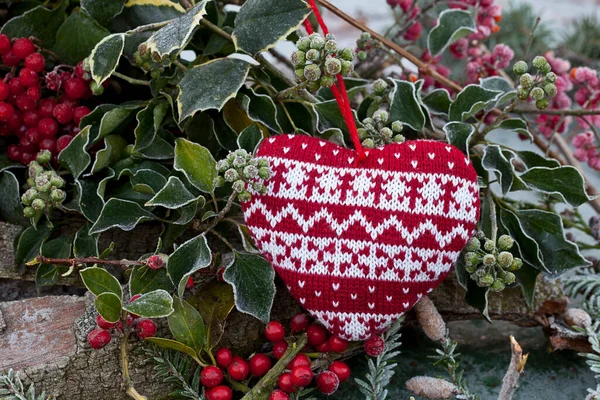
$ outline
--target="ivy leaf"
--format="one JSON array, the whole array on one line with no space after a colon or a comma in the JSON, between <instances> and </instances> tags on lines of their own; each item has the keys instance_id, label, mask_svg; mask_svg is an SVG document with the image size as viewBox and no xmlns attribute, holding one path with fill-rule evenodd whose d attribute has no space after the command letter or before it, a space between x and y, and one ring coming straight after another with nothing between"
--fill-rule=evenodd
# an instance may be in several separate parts
<instances>
[{"instance_id":1,"label":"ivy leaf","mask_svg":"<svg viewBox=\"0 0 600 400\"><path fill-rule=\"evenodd\" d=\"M465 301L471 306L479 310L488 322L492 323L489 315L488 302L489 288L479 287L475 281L469 278L467 285L467 291L465 297Z\"/></svg>"},{"instance_id":2,"label":"ivy leaf","mask_svg":"<svg viewBox=\"0 0 600 400\"><path fill-rule=\"evenodd\" d=\"M46 46L50 48L54 46L56 36L57 32L65 20L66 15L65 10L68 2L61 2L56 8L50 10L42 6L35 7L19 16L10 19L2 28L1 33L13 38L24 37L36 37Z\"/></svg>"},{"instance_id":3,"label":"ivy leaf","mask_svg":"<svg viewBox=\"0 0 600 400\"><path fill-rule=\"evenodd\" d=\"M298 28L311 11L307 4L301 0L247 0L239 11L235 19L235 27L232 36L236 49L244 51L250 54L255 54L270 49L278 42L284 39Z\"/></svg>"},{"instance_id":4,"label":"ivy leaf","mask_svg":"<svg viewBox=\"0 0 600 400\"><path fill-rule=\"evenodd\" d=\"M495 130L505 130L512 131L524 136L528 137L531 142L533 139L533 135L529 131L527 125L524 120L517 118L512 119L507 119L503 120Z\"/></svg>"},{"instance_id":5,"label":"ivy leaf","mask_svg":"<svg viewBox=\"0 0 600 400\"><path fill-rule=\"evenodd\" d=\"M140 294L151 292L160 289L168 290L169 292L173 290L173 286L167 274L166 268L162 268L154 270L144 265L136 266L132 270L129 282L129 287L131 295Z\"/></svg>"},{"instance_id":6,"label":"ivy leaf","mask_svg":"<svg viewBox=\"0 0 600 400\"><path fill-rule=\"evenodd\" d=\"M390 120L393 121L399 120L405 125L418 132L422 130L426 122L426 118L419 100L418 101L416 86L411 82L392 79L394 87L390 95L391 99L390 110Z\"/></svg>"},{"instance_id":7,"label":"ivy leaf","mask_svg":"<svg viewBox=\"0 0 600 400\"><path fill-rule=\"evenodd\" d=\"M200 363L196 351L192 348L182 343L175 340L158 337L150 337L145 339L146 341L154 344L160 347L181 352L187 354L195 360Z\"/></svg>"},{"instance_id":8,"label":"ivy leaf","mask_svg":"<svg viewBox=\"0 0 600 400\"><path fill-rule=\"evenodd\" d=\"M500 95L496 102L497 105L500 105L506 102L515 98L517 94L517 92L507 80L501 77L497 76L494 76L486 78L480 78L480 84L483 88L496 91L500 91L504 94Z\"/></svg>"},{"instance_id":9,"label":"ivy leaf","mask_svg":"<svg viewBox=\"0 0 600 400\"><path fill-rule=\"evenodd\" d=\"M502 225L515 240L515 244L519 250L519 251L524 262L539 270L550 272L545 266L540 251L538 243L526 232L522 225L520 220L516 214L509 210L504 208L499 209L500 220Z\"/></svg>"},{"instance_id":10,"label":"ivy leaf","mask_svg":"<svg viewBox=\"0 0 600 400\"><path fill-rule=\"evenodd\" d=\"M69 258L71 254L71 236L65 235L44 243L41 250L42 255L49 258ZM36 286L39 287L49 285L53 285L58 281L59 274L64 273L68 270L69 267L50 264L40 264L37 269L35 278Z\"/></svg>"},{"instance_id":11,"label":"ivy leaf","mask_svg":"<svg viewBox=\"0 0 600 400\"><path fill-rule=\"evenodd\" d=\"M503 193L505 194L509 192L513 184L515 177L511 161L512 158L507 158L498 145L489 145L485 148L482 160L482 166L488 171L495 173L500 184Z\"/></svg>"},{"instance_id":12,"label":"ivy leaf","mask_svg":"<svg viewBox=\"0 0 600 400\"><path fill-rule=\"evenodd\" d=\"M147 293L143 294L137 299L130 303L123 306L123 309L128 312L138 315L143 318L160 318L169 316L174 311L173 306L173 299L167 291L160 289Z\"/></svg>"},{"instance_id":13,"label":"ivy leaf","mask_svg":"<svg viewBox=\"0 0 600 400\"><path fill-rule=\"evenodd\" d=\"M145 43L147 49L152 54L157 53L161 57L168 56L179 51L187 46L191 39L195 30L206 13L206 9L207 0L203 0L198 3L185 14L175 19L154 33Z\"/></svg>"},{"instance_id":14,"label":"ivy leaf","mask_svg":"<svg viewBox=\"0 0 600 400\"><path fill-rule=\"evenodd\" d=\"M229 284L213 280L194 295L189 301L200 313L205 324L206 337L205 342L205 349L210 350L218 344L224 332L224 322L234 307L235 305L234 296L232 288Z\"/></svg>"},{"instance_id":15,"label":"ivy leaf","mask_svg":"<svg viewBox=\"0 0 600 400\"><path fill-rule=\"evenodd\" d=\"M89 145L95 144L98 141L112 133L117 133L128 127L133 118L134 112L141 108L141 103L134 103L122 104L116 107L109 107L107 111L105 111L100 120L99 126L97 123L96 130L90 130L90 138Z\"/></svg>"},{"instance_id":16,"label":"ivy leaf","mask_svg":"<svg viewBox=\"0 0 600 400\"><path fill-rule=\"evenodd\" d=\"M110 20L121 13L124 6L125 0L104 0L100 1L94 0L81 0L81 7L93 18L101 24L104 25Z\"/></svg>"},{"instance_id":17,"label":"ivy leaf","mask_svg":"<svg viewBox=\"0 0 600 400\"><path fill-rule=\"evenodd\" d=\"M454 101L450 106L449 113L449 117L450 121L465 121L497 100L502 93L501 91L486 89L478 85L472 84L467 86L459 93Z\"/></svg>"},{"instance_id":18,"label":"ivy leaf","mask_svg":"<svg viewBox=\"0 0 600 400\"><path fill-rule=\"evenodd\" d=\"M136 118L138 123L135 129L135 140L134 151L140 151L151 146L154 141L156 134L162 123L169 109L168 102L153 100L147 107L138 112Z\"/></svg>"},{"instance_id":19,"label":"ivy leaf","mask_svg":"<svg viewBox=\"0 0 600 400\"><path fill-rule=\"evenodd\" d=\"M458 40L467 36L471 33L476 32L475 22L471 13L467 11L456 9L449 9L441 12L437 21L437 25L431 30L428 36L428 48L433 58L443 52L448 46Z\"/></svg>"},{"instance_id":20,"label":"ivy leaf","mask_svg":"<svg viewBox=\"0 0 600 400\"><path fill-rule=\"evenodd\" d=\"M38 226L37 230L33 227L29 227L24 230L19 237L16 247L15 254L15 261L16 265L20 265L33 259L41 253L42 246L51 234L51 229L46 226Z\"/></svg>"},{"instance_id":21,"label":"ivy leaf","mask_svg":"<svg viewBox=\"0 0 600 400\"><path fill-rule=\"evenodd\" d=\"M117 67L120 59L123 52L125 40L125 35L120 33L107 36L98 43L94 47L89 58L89 62L92 79L99 85L100 85L113 74Z\"/></svg>"},{"instance_id":22,"label":"ivy leaf","mask_svg":"<svg viewBox=\"0 0 600 400\"><path fill-rule=\"evenodd\" d=\"M62 166L69 170L75 179L79 177L84 170L91 164L91 158L86 149L89 143L90 126L86 126L75 136L64 150L59 153L58 160Z\"/></svg>"},{"instance_id":23,"label":"ivy leaf","mask_svg":"<svg viewBox=\"0 0 600 400\"><path fill-rule=\"evenodd\" d=\"M443 115L447 116L449 111L450 106L452 102L449 92L445 89L435 89L423 98L423 103L428 109L432 114L439 115Z\"/></svg>"},{"instance_id":24,"label":"ivy leaf","mask_svg":"<svg viewBox=\"0 0 600 400\"><path fill-rule=\"evenodd\" d=\"M203 192L210 193L214 190L213 182L217 175L216 166L216 162L208 149L196 143L191 142L183 138L178 138L175 142L175 154L174 169L183 173L192 185Z\"/></svg>"},{"instance_id":25,"label":"ivy leaf","mask_svg":"<svg viewBox=\"0 0 600 400\"><path fill-rule=\"evenodd\" d=\"M312 106L317 116L317 130L322 133L332 128L348 133L348 129L344 117L340 111L338 103L334 99L314 104Z\"/></svg>"},{"instance_id":26,"label":"ivy leaf","mask_svg":"<svg viewBox=\"0 0 600 400\"><path fill-rule=\"evenodd\" d=\"M80 9L71 14L57 32L56 37L56 42L54 46L54 50L60 57L63 62L74 65L88 56L92 51L98 42L111 33Z\"/></svg>"},{"instance_id":27,"label":"ivy leaf","mask_svg":"<svg viewBox=\"0 0 600 400\"><path fill-rule=\"evenodd\" d=\"M121 298L116 295L116 294L108 292L99 294L96 298L94 305L99 314L108 322L112 323L116 323L120 318L122 306Z\"/></svg>"},{"instance_id":28,"label":"ivy leaf","mask_svg":"<svg viewBox=\"0 0 600 400\"><path fill-rule=\"evenodd\" d=\"M90 292L97 296L103 293L112 293L116 295L121 299L123 294L121 286L118 280L111 274L103 268L93 266L79 271L84 284Z\"/></svg>"},{"instance_id":29,"label":"ivy leaf","mask_svg":"<svg viewBox=\"0 0 600 400\"><path fill-rule=\"evenodd\" d=\"M461 122L448 122L443 128L444 132L445 132L449 143L454 146L460 149L465 155L469 156L469 144L472 137L475 132L475 128L470 124L465 123Z\"/></svg>"},{"instance_id":30,"label":"ivy leaf","mask_svg":"<svg viewBox=\"0 0 600 400\"><path fill-rule=\"evenodd\" d=\"M130 231L140 222L151 220L155 218L153 214L145 210L138 204L132 201L119 199L113 197L105 204L99 217L90 230L90 234L100 233L113 228L119 228L125 231Z\"/></svg>"},{"instance_id":31,"label":"ivy leaf","mask_svg":"<svg viewBox=\"0 0 600 400\"><path fill-rule=\"evenodd\" d=\"M22 224L25 220L23 213L23 208L20 197L20 186L19 182L13 173L7 170L0 172L0 200L0 220L6 221L15 224Z\"/></svg>"},{"instance_id":32,"label":"ivy leaf","mask_svg":"<svg viewBox=\"0 0 600 400\"><path fill-rule=\"evenodd\" d=\"M149 169L142 169L135 172L135 173L131 178L131 182L133 190L141 193L154 194L158 192L166 185L167 181L163 175L153 170Z\"/></svg>"},{"instance_id":33,"label":"ivy leaf","mask_svg":"<svg viewBox=\"0 0 600 400\"><path fill-rule=\"evenodd\" d=\"M184 186L180 179L175 176L171 176L164 187L159 191L158 191L154 197L145 204L147 206L161 206L170 209L177 209L192 203L198 199Z\"/></svg>"},{"instance_id":34,"label":"ivy leaf","mask_svg":"<svg viewBox=\"0 0 600 400\"><path fill-rule=\"evenodd\" d=\"M176 298L173 303L174 311L168 318L168 322L169 328L174 338L178 341L192 348L198 353L203 349L205 342L205 326L202 317L198 311L188 303L182 299Z\"/></svg>"},{"instance_id":35,"label":"ivy leaf","mask_svg":"<svg viewBox=\"0 0 600 400\"><path fill-rule=\"evenodd\" d=\"M211 109L216 109L220 111L230 98L234 98L246 79L251 65L246 62L238 59L230 58L223 58L207 62L197 67L187 70L179 85L180 92L177 101L177 105L180 123L186 118L194 115L196 112Z\"/></svg>"},{"instance_id":36,"label":"ivy leaf","mask_svg":"<svg viewBox=\"0 0 600 400\"><path fill-rule=\"evenodd\" d=\"M99 253L98 242L99 238L99 234L90 235L89 232L91 225L90 223L86 223L75 235L75 238L73 244L73 253L76 258L93 257L98 257Z\"/></svg>"},{"instance_id":37,"label":"ivy leaf","mask_svg":"<svg viewBox=\"0 0 600 400\"><path fill-rule=\"evenodd\" d=\"M535 290L537 281L537 277L541 272L537 269L527 263L524 263L520 270L514 272L517 278L517 282L520 284L527 306L531 308L533 306L533 302L535 294Z\"/></svg>"},{"instance_id":38,"label":"ivy leaf","mask_svg":"<svg viewBox=\"0 0 600 400\"><path fill-rule=\"evenodd\" d=\"M349 99L353 100L353 97L362 92L364 89L370 87L371 81L365 79L349 77L344 77L344 83L346 87ZM316 96L326 101L329 100L335 100L333 93L330 88L322 87L317 91Z\"/></svg>"},{"instance_id":39,"label":"ivy leaf","mask_svg":"<svg viewBox=\"0 0 600 400\"><path fill-rule=\"evenodd\" d=\"M100 215L104 206L104 194L108 181L112 179L115 175L114 171L109 168L102 172L103 178L98 181L86 179L75 179L75 186L77 193L78 210L91 222L95 222Z\"/></svg>"},{"instance_id":40,"label":"ivy leaf","mask_svg":"<svg viewBox=\"0 0 600 400\"><path fill-rule=\"evenodd\" d=\"M238 100L241 104L247 115L252 121L258 122L264 125L271 130L278 133L284 133L278 121L278 112L275 104L270 96L256 93L250 89L238 95Z\"/></svg>"},{"instance_id":41,"label":"ivy leaf","mask_svg":"<svg viewBox=\"0 0 600 400\"><path fill-rule=\"evenodd\" d=\"M256 124L252 124L242 131L239 136L237 140L238 145L240 149L244 149L250 153L250 154L254 154L256 149L263 137L262 131L260 129Z\"/></svg>"},{"instance_id":42,"label":"ivy leaf","mask_svg":"<svg viewBox=\"0 0 600 400\"><path fill-rule=\"evenodd\" d=\"M104 148L100 150L96 153L96 157L90 175L94 174L105 168L113 165L117 162L122 159L125 154L125 149L128 144L126 140L119 135L109 135L104 138Z\"/></svg>"},{"instance_id":43,"label":"ivy leaf","mask_svg":"<svg viewBox=\"0 0 600 400\"><path fill-rule=\"evenodd\" d=\"M212 260L212 254L206 240L205 235L200 235L187 241L177 248L169 257L167 264L167 272L172 282L176 286L179 297L183 295L188 278L195 272L201 269L209 266Z\"/></svg>"},{"instance_id":44,"label":"ivy leaf","mask_svg":"<svg viewBox=\"0 0 600 400\"><path fill-rule=\"evenodd\" d=\"M553 158L547 158L537 153L530 151L522 151L518 152L518 156L525 164L528 168L539 167L555 168L561 166L560 162Z\"/></svg>"},{"instance_id":45,"label":"ivy leaf","mask_svg":"<svg viewBox=\"0 0 600 400\"><path fill-rule=\"evenodd\" d=\"M571 269L591 265L591 263L582 256L576 244L566 239L563 225L561 217L555 213L539 210L532 209L530 210L520 210L515 213L519 219L522 229L538 244L546 269L551 273L557 276Z\"/></svg>"},{"instance_id":46,"label":"ivy leaf","mask_svg":"<svg viewBox=\"0 0 600 400\"><path fill-rule=\"evenodd\" d=\"M234 252L234 257L231 262L227 267L223 275L223 279L233 286L236 306L238 310L251 315L265 323L269 321L270 314L276 290L274 282L275 273L269 262L260 255Z\"/></svg>"},{"instance_id":47,"label":"ivy leaf","mask_svg":"<svg viewBox=\"0 0 600 400\"><path fill-rule=\"evenodd\" d=\"M590 197L585 190L585 182L583 177L577 169L571 166L562 166L557 168L539 167L531 168L524 172L520 177L525 184L532 189L543 193L559 195L567 204L573 207L577 207L589 201L598 197Z\"/></svg>"}]
</instances>

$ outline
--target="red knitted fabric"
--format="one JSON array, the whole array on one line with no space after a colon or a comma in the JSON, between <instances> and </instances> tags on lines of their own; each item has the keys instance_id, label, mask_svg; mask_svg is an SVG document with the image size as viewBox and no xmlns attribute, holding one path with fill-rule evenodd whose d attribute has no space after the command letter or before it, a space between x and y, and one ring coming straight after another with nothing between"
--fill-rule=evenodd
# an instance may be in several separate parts
<instances>
[{"instance_id":1,"label":"red knitted fabric","mask_svg":"<svg viewBox=\"0 0 600 400\"><path fill-rule=\"evenodd\" d=\"M476 173L469 160L456 148L441 142L418 140L364 151L369 154L366 160L356 165L357 152L312 137L299 135L282 135L264 140L256 155L270 160L273 173L266 194L253 193L252 200L243 205L246 222L260 251L268 258L295 298L332 333L349 340L363 340L383 331L422 297L433 290L449 273L467 241L473 234L479 215L479 195Z\"/></svg>"}]
</instances>

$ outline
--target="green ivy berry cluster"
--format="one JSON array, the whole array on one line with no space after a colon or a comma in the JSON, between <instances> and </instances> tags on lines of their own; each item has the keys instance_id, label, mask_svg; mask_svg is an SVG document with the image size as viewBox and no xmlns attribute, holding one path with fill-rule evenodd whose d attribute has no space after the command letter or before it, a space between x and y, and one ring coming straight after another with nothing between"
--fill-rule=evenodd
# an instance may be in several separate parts
<instances>
[{"instance_id":1,"label":"green ivy berry cluster","mask_svg":"<svg viewBox=\"0 0 600 400\"><path fill-rule=\"evenodd\" d=\"M522 267L523 263L521 259L512 255L509 251L514 246L514 239L508 235L501 235L496 242L485 237L484 233L480 232L467 243L466 252L464 256L465 266L471 277L480 287L488 287L494 291L502 291L506 286L514 283L517 278L513 272L518 270Z\"/></svg>"},{"instance_id":2,"label":"green ivy berry cluster","mask_svg":"<svg viewBox=\"0 0 600 400\"><path fill-rule=\"evenodd\" d=\"M376 44L377 42L372 38L371 34L367 32L363 32L360 37L357 41L357 47L358 51L357 56L360 61L365 61L368 57L368 51L372 49Z\"/></svg>"},{"instance_id":3,"label":"green ivy berry cluster","mask_svg":"<svg viewBox=\"0 0 600 400\"><path fill-rule=\"evenodd\" d=\"M541 56L536 56L531 65L538 71L533 75L529 73L529 65L524 61L519 61L513 66L513 70L519 77L520 86L517 93L519 100L526 100L530 98L536 101L536 107L541 110L546 109L550 104L550 99L554 98L557 94L557 88L555 84L557 78L556 74L551 71L551 67L545 57Z\"/></svg>"},{"instance_id":4,"label":"green ivy berry cluster","mask_svg":"<svg viewBox=\"0 0 600 400\"><path fill-rule=\"evenodd\" d=\"M394 121L388 126L390 117L388 112L384 110L379 110L374 112L371 118L365 118L362 122L362 127L358 129L359 138L363 147L368 148L374 148L385 144L396 143L401 143L405 141L405 137L399 133L403 131L403 125L401 121Z\"/></svg>"},{"instance_id":5,"label":"green ivy berry cluster","mask_svg":"<svg viewBox=\"0 0 600 400\"><path fill-rule=\"evenodd\" d=\"M306 87L311 91L315 91L322 87L331 87L335 82L335 76L339 74L346 76L350 75L354 70L353 61L355 57L354 51L350 47L340 48L333 34L328 34L324 37L318 33L314 33L309 36L299 39L296 45L298 49L292 53L291 61L295 69L295 73L296 77L299 82L306 82Z\"/></svg>"},{"instance_id":6,"label":"green ivy berry cluster","mask_svg":"<svg viewBox=\"0 0 600 400\"><path fill-rule=\"evenodd\" d=\"M178 59L178 55L174 54L167 56L161 57L159 53L149 51L146 45L142 43L134 54L134 59L135 65L150 73L151 78L155 79L159 78L166 68L170 67L172 63Z\"/></svg>"},{"instance_id":7,"label":"green ivy berry cluster","mask_svg":"<svg viewBox=\"0 0 600 400\"><path fill-rule=\"evenodd\" d=\"M219 187L223 186L227 183L231 183L233 191L238 194L239 201L244 202L251 200L251 192L265 194L266 188L264 182L270 178L272 174L268 160L264 158L253 158L253 155L242 149L230 152L226 158L217 162L216 168L221 175L215 177L214 186Z\"/></svg>"},{"instance_id":8,"label":"green ivy berry cluster","mask_svg":"<svg viewBox=\"0 0 600 400\"><path fill-rule=\"evenodd\" d=\"M25 217L38 219L42 214L49 214L53 208L60 206L66 197L66 193L62 189L65 185L65 181L53 169L45 169L43 165L49 164L51 157L51 153L47 150L43 150L38 154L37 159L31 162L28 166L28 177L26 185L27 191L22 195L21 200L24 206L23 210Z\"/></svg>"},{"instance_id":9,"label":"green ivy berry cluster","mask_svg":"<svg viewBox=\"0 0 600 400\"><path fill-rule=\"evenodd\" d=\"M367 115L372 115L376 111L380 109L385 104L389 104L389 94L391 90L390 85L383 79L378 79L372 83L372 90L365 99L365 100L369 99L371 101L367 110Z\"/></svg>"}]
</instances>

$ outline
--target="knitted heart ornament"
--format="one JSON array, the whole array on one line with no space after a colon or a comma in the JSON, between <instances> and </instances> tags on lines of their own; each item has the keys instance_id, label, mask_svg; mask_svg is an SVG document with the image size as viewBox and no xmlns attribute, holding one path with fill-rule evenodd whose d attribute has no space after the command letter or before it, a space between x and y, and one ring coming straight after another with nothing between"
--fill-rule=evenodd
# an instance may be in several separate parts
<instances>
[{"instance_id":1,"label":"knitted heart ornament","mask_svg":"<svg viewBox=\"0 0 600 400\"><path fill-rule=\"evenodd\" d=\"M365 151L368 157L357 165L356 152L309 136L283 135L264 140L256 155L270 160L273 175L268 182L266 194L253 193L251 200L243 204L246 222L258 248L271 263L294 297L333 334L348 340L363 340L383 331L422 297L433 290L449 273L467 241L473 234L479 215L479 203L477 175L469 160L456 148L441 142L418 140Z\"/></svg>"}]
</instances>

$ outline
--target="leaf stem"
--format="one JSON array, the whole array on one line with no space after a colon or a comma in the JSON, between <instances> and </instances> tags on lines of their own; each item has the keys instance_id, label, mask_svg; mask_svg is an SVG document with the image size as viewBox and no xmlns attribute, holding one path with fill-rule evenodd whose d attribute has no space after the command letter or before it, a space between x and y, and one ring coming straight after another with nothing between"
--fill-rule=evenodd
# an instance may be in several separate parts
<instances>
[{"instance_id":1,"label":"leaf stem","mask_svg":"<svg viewBox=\"0 0 600 400\"><path fill-rule=\"evenodd\" d=\"M128 354L127 347L129 335L129 330L125 327L125 332L121 339L120 347L122 376L124 385L126 389L126 394L135 400L146 400L148 398L138 393L134 387L133 383L130 376L129 369ZM127 324L125 324L123 320L123 327Z\"/></svg>"},{"instance_id":2,"label":"leaf stem","mask_svg":"<svg viewBox=\"0 0 600 400\"><path fill-rule=\"evenodd\" d=\"M112 73L112 75L125 81L126 81L131 84L136 85L150 86L150 82L149 81L132 78L128 76L115 71L115 72Z\"/></svg>"}]
</instances>

